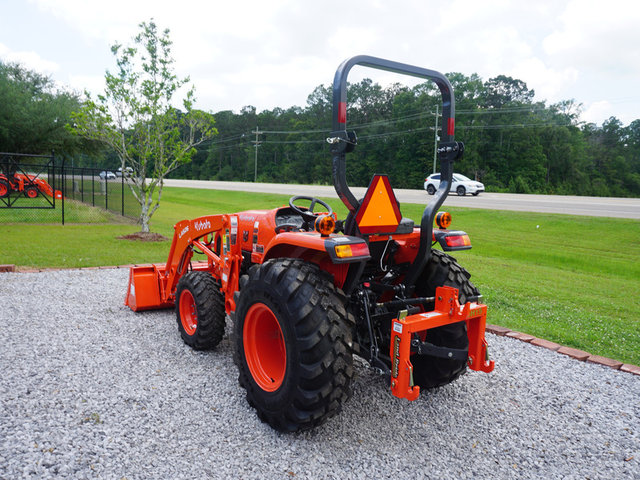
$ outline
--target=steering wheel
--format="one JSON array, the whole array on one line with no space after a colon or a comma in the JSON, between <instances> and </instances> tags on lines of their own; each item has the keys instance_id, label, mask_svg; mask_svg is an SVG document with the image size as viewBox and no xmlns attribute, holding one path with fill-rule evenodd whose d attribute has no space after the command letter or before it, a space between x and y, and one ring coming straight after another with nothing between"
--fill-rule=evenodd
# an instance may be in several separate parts
<instances>
[{"instance_id":1,"label":"steering wheel","mask_svg":"<svg viewBox=\"0 0 640 480\"><path fill-rule=\"evenodd\" d=\"M290 208L302 216L305 221L310 222L314 222L318 214L314 213L313 211L316 204L319 204L326 209L326 212L330 215L334 214L332 208L325 202L315 197L305 196L294 196L290 198L289 203ZM300 200L305 200L310 202L310 205L305 211L294 203Z\"/></svg>"}]
</instances>

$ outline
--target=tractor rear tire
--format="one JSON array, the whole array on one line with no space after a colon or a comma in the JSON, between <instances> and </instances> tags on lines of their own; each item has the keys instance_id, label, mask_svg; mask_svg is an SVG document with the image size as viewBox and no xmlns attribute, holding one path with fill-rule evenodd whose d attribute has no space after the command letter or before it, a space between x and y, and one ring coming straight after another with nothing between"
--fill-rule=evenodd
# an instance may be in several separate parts
<instances>
[{"instance_id":1,"label":"tractor rear tire","mask_svg":"<svg viewBox=\"0 0 640 480\"><path fill-rule=\"evenodd\" d=\"M260 419L279 431L290 432L313 428L339 412L351 395L351 383L354 375L352 353L353 317L345 309L346 299L341 290L336 289L330 276L315 265L298 259L271 259L260 266L255 265L241 278L240 290L236 295L236 310L234 316L234 359L239 371L239 383L245 389L248 403L255 408Z\"/></svg>"},{"instance_id":2,"label":"tractor rear tire","mask_svg":"<svg viewBox=\"0 0 640 480\"><path fill-rule=\"evenodd\" d=\"M466 302L466 298L480 294L477 289L469 280L470 274L458 264L454 258L438 250L432 250L430 259L418 280L416 284L416 292L417 296L431 297L435 295L436 287L445 285L459 289L459 300L461 304ZM458 378L466 369L467 361L416 355L410 358L414 368L414 382L422 388L433 388L450 383ZM458 349L468 349L469 344L466 325L464 321L428 330L425 341L435 345Z\"/></svg>"},{"instance_id":3,"label":"tractor rear tire","mask_svg":"<svg viewBox=\"0 0 640 480\"><path fill-rule=\"evenodd\" d=\"M220 285L209 272L199 271L191 271L182 276L178 283L175 296L176 300L175 306L178 328L184 342L195 350L205 350L214 348L222 339L224 334L226 313L225 308L224 296L220 289Z\"/></svg>"}]
</instances>

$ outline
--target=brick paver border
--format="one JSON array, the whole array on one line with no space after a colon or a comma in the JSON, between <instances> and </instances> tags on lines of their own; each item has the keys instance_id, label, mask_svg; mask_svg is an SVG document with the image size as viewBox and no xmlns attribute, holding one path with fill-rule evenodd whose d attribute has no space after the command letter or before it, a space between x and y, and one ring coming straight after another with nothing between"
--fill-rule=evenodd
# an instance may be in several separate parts
<instances>
[{"instance_id":1,"label":"brick paver border","mask_svg":"<svg viewBox=\"0 0 640 480\"><path fill-rule=\"evenodd\" d=\"M565 355L580 361L597 364L636 375L640 375L640 367L630 364L625 364L619 361L597 355L593 355L588 352L565 346L543 339L537 338L531 335L511 330L508 328L496 325L486 324L486 331L499 336L506 336L512 338Z\"/></svg>"}]
</instances>

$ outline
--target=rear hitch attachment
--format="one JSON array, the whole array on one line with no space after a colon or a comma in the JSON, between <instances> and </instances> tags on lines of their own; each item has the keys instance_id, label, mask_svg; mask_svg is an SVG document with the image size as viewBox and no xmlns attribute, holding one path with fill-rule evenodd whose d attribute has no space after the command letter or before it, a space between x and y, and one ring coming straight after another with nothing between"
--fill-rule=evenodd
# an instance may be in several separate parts
<instances>
[{"instance_id":1,"label":"rear hitch attachment","mask_svg":"<svg viewBox=\"0 0 640 480\"><path fill-rule=\"evenodd\" d=\"M489 360L485 333L487 306L472 300L461 306L458 300L458 289L444 286L436 288L436 299L434 311L409 315L403 310L392 323L390 354L392 363L391 374L391 391L394 396L412 401L418 398L421 388L413 383L413 366L411 362L411 355L423 354L443 358L467 358L467 366L472 370L488 373L494 369L495 364L493 360ZM463 321L466 321L469 344L468 352L460 350L436 346L429 343L420 341L418 334L424 334L429 329Z\"/></svg>"}]
</instances>

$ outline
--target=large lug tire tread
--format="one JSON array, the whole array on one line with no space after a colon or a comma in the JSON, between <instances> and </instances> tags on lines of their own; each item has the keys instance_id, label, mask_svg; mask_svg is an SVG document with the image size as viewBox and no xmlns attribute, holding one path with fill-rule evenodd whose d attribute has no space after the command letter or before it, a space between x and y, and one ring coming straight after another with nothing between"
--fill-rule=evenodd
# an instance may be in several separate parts
<instances>
[{"instance_id":1,"label":"large lug tire tread","mask_svg":"<svg viewBox=\"0 0 640 480\"><path fill-rule=\"evenodd\" d=\"M421 296L433 297L437 286L450 286L459 289L459 303L465 303L468 297L478 295L478 290L469 280L470 276L469 272L458 264L454 258L438 250L432 250L430 259L416 285L416 295ZM466 369L466 360L454 360L425 356L416 356L410 358L414 368L414 382L422 388L433 388L448 384L457 379ZM469 345L465 321L456 323L428 330L425 340L435 345L459 349L468 349Z\"/></svg>"},{"instance_id":2,"label":"large lug tire tread","mask_svg":"<svg viewBox=\"0 0 640 480\"><path fill-rule=\"evenodd\" d=\"M226 315L224 294L220 290L220 285L209 272L199 271L191 271L182 276L177 285L175 306L176 316L179 331L184 342L195 350L209 350L218 345L224 336ZM180 315L180 300L182 291L186 289L190 291L194 300L198 317L196 330L190 336L183 327Z\"/></svg>"},{"instance_id":3,"label":"large lug tire tread","mask_svg":"<svg viewBox=\"0 0 640 480\"><path fill-rule=\"evenodd\" d=\"M234 359L239 371L239 383L246 391L247 401L257 412L260 419L279 431L290 432L313 428L339 412L352 393L351 384L354 375L352 353L352 334L355 321L345 308L346 298L342 291L335 287L330 276L314 265L300 260L286 258L269 260L260 266L254 265L240 280L240 292L236 294L236 311L232 316L234 320ZM250 307L257 303L261 303L269 307L276 318L281 329L286 350L286 364L284 378L279 388L272 392L268 392L258 386L251 373L247 364L243 341L243 333L245 317Z\"/></svg>"}]
</instances>

